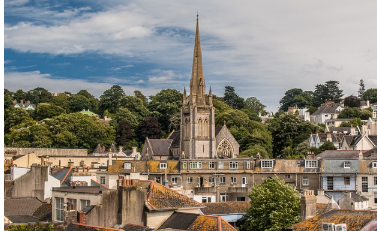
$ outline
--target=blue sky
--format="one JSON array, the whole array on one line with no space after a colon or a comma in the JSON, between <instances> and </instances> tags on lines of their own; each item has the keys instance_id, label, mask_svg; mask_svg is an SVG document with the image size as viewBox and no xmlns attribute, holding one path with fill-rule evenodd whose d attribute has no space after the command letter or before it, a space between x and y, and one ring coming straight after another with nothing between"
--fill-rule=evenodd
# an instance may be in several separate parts
<instances>
[{"instance_id":1,"label":"blue sky","mask_svg":"<svg viewBox=\"0 0 377 231\"><path fill-rule=\"evenodd\" d=\"M245 98L255 96L271 111L276 111L284 92L292 88L300 88L313 91L315 86L329 80L337 80L346 95L357 94L359 80L363 79L367 88L377 88L377 2L373 0L360 2L344 0L324 1L301 1L297 0L277 1L270 0L256 1L180 1L154 0L128 1L114 0L104 1L82 0L69 1L35 0L4 0L4 87L14 91L18 89L29 90L39 86L44 87L52 92L77 91L86 89L97 97L114 84L120 84L128 95L139 89L146 95L153 95L162 89L171 88L183 91L183 87L188 88L191 71L197 11L199 16L204 72L207 87L211 86L215 95L223 96L225 86L234 86L238 94Z\"/></svg>"}]
</instances>

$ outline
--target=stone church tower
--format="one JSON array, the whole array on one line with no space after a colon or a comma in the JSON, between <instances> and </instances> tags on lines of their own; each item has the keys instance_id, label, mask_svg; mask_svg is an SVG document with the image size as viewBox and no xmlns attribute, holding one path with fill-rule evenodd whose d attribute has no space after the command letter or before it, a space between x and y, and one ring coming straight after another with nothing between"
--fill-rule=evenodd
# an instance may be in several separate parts
<instances>
[{"instance_id":1,"label":"stone church tower","mask_svg":"<svg viewBox=\"0 0 377 231\"><path fill-rule=\"evenodd\" d=\"M206 96L205 80L203 74L202 56L201 52L199 28L198 18L197 18L195 42L193 59L192 74L190 82L190 95L186 96L186 91L184 88L183 101L183 106L181 110L180 141L180 148L182 152L182 157L191 159L208 158L214 158L216 151L215 124L215 110L212 103L212 92L210 88L208 96Z\"/></svg>"}]
</instances>

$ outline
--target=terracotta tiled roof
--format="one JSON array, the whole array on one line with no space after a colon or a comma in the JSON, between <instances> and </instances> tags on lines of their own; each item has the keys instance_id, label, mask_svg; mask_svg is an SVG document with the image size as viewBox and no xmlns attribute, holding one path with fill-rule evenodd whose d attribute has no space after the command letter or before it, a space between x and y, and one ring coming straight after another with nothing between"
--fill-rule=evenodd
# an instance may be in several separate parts
<instances>
[{"instance_id":1,"label":"terracotta tiled roof","mask_svg":"<svg viewBox=\"0 0 377 231\"><path fill-rule=\"evenodd\" d=\"M146 205L150 211L155 210L171 210L181 208L199 208L204 207L204 205L184 195L177 192L158 183L150 180L150 186L148 194L148 197ZM138 181L142 183L146 181Z\"/></svg>"},{"instance_id":2,"label":"terracotta tiled roof","mask_svg":"<svg viewBox=\"0 0 377 231\"><path fill-rule=\"evenodd\" d=\"M207 207L201 209L202 213L207 215L211 215L218 214L216 215L225 214L242 213L246 213L247 209L251 206L249 201L230 201L228 202L223 202L205 203L203 204Z\"/></svg>"},{"instance_id":3,"label":"terracotta tiled roof","mask_svg":"<svg viewBox=\"0 0 377 231\"><path fill-rule=\"evenodd\" d=\"M236 229L227 222L220 216L200 215L187 230L194 231L212 231L216 230L227 231L236 231Z\"/></svg>"},{"instance_id":4,"label":"terracotta tiled roof","mask_svg":"<svg viewBox=\"0 0 377 231\"><path fill-rule=\"evenodd\" d=\"M377 217L377 211L350 210L331 210L331 211L324 213L294 225L288 228L290 230L302 231L306 230L317 231L322 231L321 224L323 222L333 223L336 224L347 224L347 231L358 231L371 221Z\"/></svg>"},{"instance_id":5,"label":"terracotta tiled roof","mask_svg":"<svg viewBox=\"0 0 377 231\"><path fill-rule=\"evenodd\" d=\"M125 231L121 229L120 229L104 227L99 226L95 226L84 224L75 223L71 223L63 230L68 231L108 231L106 230L113 231Z\"/></svg>"},{"instance_id":6,"label":"terracotta tiled roof","mask_svg":"<svg viewBox=\"0 0 377 231\"><path fill-rule=\"evenodd\" d=\"M316 210L317 214L321 214L325 212L325 208L327 207L327 204L321 204L317 203L316 206Z\"/></svg>"},{"instance_id":7,"label":"terracotta tiled roof","mask_svg":"<svg viewBox=\"0 0 377 231\"><path fill-rule=\"evenodd\" d=\"M160 226L159 230L177 230L200 231L213 231L217 230L228 231L233 231L237 230L233 227L220 216L215 216L195 214L175 212Z\"/></svg>"}]
</instances>

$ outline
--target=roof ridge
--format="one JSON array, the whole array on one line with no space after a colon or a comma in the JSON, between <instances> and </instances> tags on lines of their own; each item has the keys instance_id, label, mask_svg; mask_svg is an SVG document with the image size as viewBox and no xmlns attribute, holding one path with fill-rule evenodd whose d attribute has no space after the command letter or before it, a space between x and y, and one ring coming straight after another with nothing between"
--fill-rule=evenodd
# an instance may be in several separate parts
<instances>
[{"instance_id":1,"label":"roof ridge","mask_svg":"<svg viewBox=\"0 0 377 231\"><path fill-rule=\"evenodd\" d=\"M106 186L92 179L91 180L100 185L108 189L111 189Z\"/></svg>"},{"instance_id":2,"label":"roof ridge","mask_svg":"<svg viewBox=\"0 0 377 231\"><path fill-rule=\"evenodd\" d=\"M60 185L62 185L65 180L70 172L72 171L72 167L70 167L68 171L62 180L61 179Z\"/></svg>"}]
</instances>

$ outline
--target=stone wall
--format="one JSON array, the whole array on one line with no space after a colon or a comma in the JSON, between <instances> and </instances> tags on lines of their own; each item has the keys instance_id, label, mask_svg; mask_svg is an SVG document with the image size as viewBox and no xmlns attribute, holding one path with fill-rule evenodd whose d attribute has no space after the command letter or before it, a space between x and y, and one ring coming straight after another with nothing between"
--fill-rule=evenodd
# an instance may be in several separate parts
<instances>
[{"instance_id":1,"label":"stone wall","mask_svg":"<svg viewBox=\"0 0 377 231\"><path fill-rule=\"evenodd\" d=\"M102 200L101 205L96 205L86 216L86 224L90 225L106 227L112 227L118 223L118 219L119 201L118 191L114 190L107 190L102 192Z\"/></svg>"},{"instance_id":2,"label":"stone wall","mask_svg":"<svg viewBox=\"0 0 377 231\"><path fill-rule=\"evenodd\" d=\"M87 154L87 149L70 149L50 148L25 148L11 147L8 147L4 148L4 152L11 151L17 151L17 155L25 155L31 153L36 153L38 157L39 156L86 156Z\"/></svg>"},{"instance_id":3,"label":"stone wall","mask_svg":"<svg viewBox=\"0 0 377 231\"><path fill-rule=\"evenodd\" d=\"M44 187L45 183L48 179L48 167L46 166L40 166L34 165L32 166L31 167L31 171L14 181L11 190L10 194L12 198L21 197L37 197L39 200L44 201Z\"/></svg>"},{"instance_id":4,"label":"stone wall","mask_svg":"<svg viewBox=\"0 0 377 231\"><path fill-rule=\"evenodd\" d=\"M124 186L119 188L120 208L119 220L121 221L122 227L128 223L139 225L147 225L146 223L145 210L144 212L147 190L145 189L137 189L136 186L132 186L128 185L129 186Z\"/></svg>"}]
</instances>

